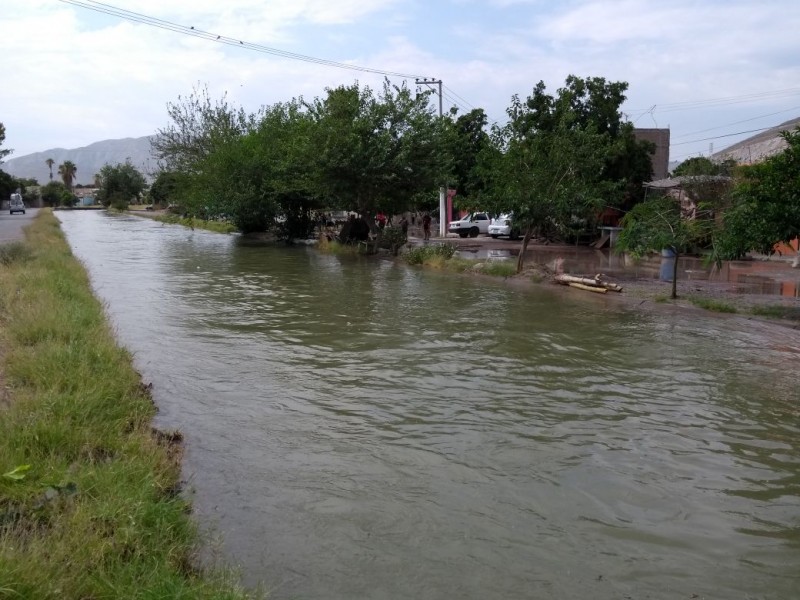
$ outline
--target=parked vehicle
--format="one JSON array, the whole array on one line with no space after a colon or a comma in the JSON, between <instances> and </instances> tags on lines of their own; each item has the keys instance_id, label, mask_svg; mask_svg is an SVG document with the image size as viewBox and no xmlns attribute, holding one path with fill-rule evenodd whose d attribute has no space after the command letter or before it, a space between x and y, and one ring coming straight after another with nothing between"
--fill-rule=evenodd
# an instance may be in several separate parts
<instances>
[{"instance_id":1,"label":"parked vehicle","mask_svg":"<svg viewBox=\"0 0 800 600\"><path fill-rule=\"evenodd\" d=\"M508 236L510 240L516 240L520 235L519 227L513 226L513 213L505 213L507 214L502 214L491 222L488 229L488 233L493 239L497 239L500 236Z\"/></svg>"},{"instance_id":2,"label":"parked vehicle","mask_svg":"<svg viewBox=\"0 0 800 600\"><path fill-rule=\"evenodd\" d=\"M15 212L20 212L25 215L26 209L24 203L20 194L16 193L12 193L10 199L9 210L12 216Z\"/></svg>"},{"instance_id":3,"label":"parked vehicle","mask_svg":"<svg viewBox=\"0 0 800 600\"><path fill-rule=\"evenodd\" d=\"M475 212L467 215L459 220L450 222L448 230L451 233L457 233L461 238L472 237L477 237L480 233L487 234L491 220L490 215L485 212Z\"/></svg>"}]
</instances>

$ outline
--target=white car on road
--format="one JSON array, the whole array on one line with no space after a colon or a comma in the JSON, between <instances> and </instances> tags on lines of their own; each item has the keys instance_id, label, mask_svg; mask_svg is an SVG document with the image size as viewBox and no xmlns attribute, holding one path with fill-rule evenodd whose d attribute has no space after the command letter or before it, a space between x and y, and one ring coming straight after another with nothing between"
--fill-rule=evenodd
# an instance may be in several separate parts
<instances>
[{"instance_id":1,"label":"white car on road","mask_svg":"<svg viewBox=\"0 0 800 600\"><path fill-rule=\"evenodd\" d=\"M485 212L474 212L463 217L459 220L450 222L448 229L449 233L457 233L461 238L472 237L476 237L480 234L487 234L491 220L490 215Z\"/></svg>"},{"instance_id":2,"label":"white car on road","mask_svg":"<svg viewBox=\"0 0 800 600\"><path fill-rule=\"evenodd\" d=\"M10 199L9 210L9 214L13 215L16 212L20 212L25 215L26 208L22 199L21 195L17 193L12 193Z\"/></svg>"},{"instance_id":3,"label":"white car on road","mask_svg":"<svg viewBox=\"0 0 800 600\"><path fill-rule=\"evenodd\" d=\"M520 234L519 228L514 226L513 221L513 216L511 213L502 214L495 219L493 219L488 229L488 234L495 239L500 236L508 236L510 240L514 240L518 238Z\"/></svg>"}]
</instances>

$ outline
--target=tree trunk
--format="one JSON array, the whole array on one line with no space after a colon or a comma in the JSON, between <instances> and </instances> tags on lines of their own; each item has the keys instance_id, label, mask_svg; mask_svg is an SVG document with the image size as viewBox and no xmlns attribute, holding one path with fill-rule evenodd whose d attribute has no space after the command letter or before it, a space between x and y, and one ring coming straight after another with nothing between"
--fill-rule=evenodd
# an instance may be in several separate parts
<instances>
[{"instance_id":1,"label":"tree trunk","mask_svg":"<svg viewBox=\"0 0 800 600\"><path fill-rule=\"evenodd\" d=\"M674 254L674 259L672 280L672 284L671 299L677 299L677 281L678 265L679 253L677 248L673 248Z\"/></svg>"},{"instance_id":2,"label":"tree trunk","mask_svg":"<svg viewBox=\"0 0 800 600\"><path fill-rule=\"evenodd\" d=\"M522 245L518 256L516 268L516 273L521 273L524 265L524 256L526 252L528 244L532 236L533 230L533 226L529 225L526 229L525 234L523 238Z\"/></svg>"}]
</instances>

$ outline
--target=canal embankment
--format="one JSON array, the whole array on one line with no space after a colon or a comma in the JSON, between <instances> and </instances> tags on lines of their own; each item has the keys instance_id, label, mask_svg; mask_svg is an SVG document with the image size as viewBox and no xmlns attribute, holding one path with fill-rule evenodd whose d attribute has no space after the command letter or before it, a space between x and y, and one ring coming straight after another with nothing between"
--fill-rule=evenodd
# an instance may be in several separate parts
<instances>
[{"instance_id":1,"label":"canal embankment","mask_svg":"<svg viewBox=\"0 0 800 600\"><path fill-rule=\"evenodd\" d=\"M148 389L133 366L131 354L118 346L100 303L93 295L85 268L73 256L52 211L43 211L25 232L25 240L3 250L0 271L0 479L0 598L249 598L227 570L200 570L196 558L202 540L191 517L191 505L181 493L181 433L157 431L151 426L156 410Z\"/></svg>"}]
</instances>

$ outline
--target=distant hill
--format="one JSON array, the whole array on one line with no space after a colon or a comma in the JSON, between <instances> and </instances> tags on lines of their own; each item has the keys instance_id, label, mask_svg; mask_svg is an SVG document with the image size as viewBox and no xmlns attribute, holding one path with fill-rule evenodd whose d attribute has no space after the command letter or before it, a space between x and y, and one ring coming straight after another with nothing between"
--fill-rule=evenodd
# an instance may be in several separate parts
<instances>
[{"instance_id":1,"label":"distant hill","mask_svg":"<svg viewBox=\"0 0 800 600\"><path fill-rule=\"evenodd\" d=\"M53 158L53 180L60 180L57 173L58 166L67 160L73 161L77 168L75 184L92 184L97 173L107 164L116 165L128 160L151 181L157 168L156 160L151 154L150 136L130 138L100 141L81 148L71 149L57 148L5 160L0 169L13 176L24 178L35 178L42 186L50 180L50 171L45 161L49 158Z\"/></svg>"},{"instance_id":2,"label":"distant hill","mask_svg":"<svg viewBox=\"0 0 800 600\"><path fill-rule=\"evenodd\" d=\"M718 160L723 160L731 158L742 164L748 164L758 162L768 157L781 152L787 147L786 142L778 135L783 131L790 131L800 125L800 118L795 118L744 140L714 154L713 159Z\"/></svg>"}]
</instances>

